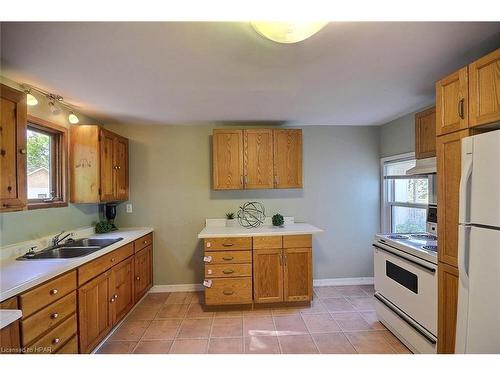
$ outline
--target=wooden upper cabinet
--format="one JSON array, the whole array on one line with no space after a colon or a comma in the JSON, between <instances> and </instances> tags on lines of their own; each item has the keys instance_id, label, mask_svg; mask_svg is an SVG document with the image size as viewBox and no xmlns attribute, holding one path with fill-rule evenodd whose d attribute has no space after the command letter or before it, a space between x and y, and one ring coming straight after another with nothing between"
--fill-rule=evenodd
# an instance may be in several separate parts
<instances>
[{"instance_id":1,"label":"wooden upper cabinet","mask_svg":"<svg viewBox=\"0 0 500 375\"><path fill-rule=\"evenodd\" d=\"M244 186L248 189L264 189L273 188L273 133L272 129L250 129L244 131Z\"/></svg>"},{"instance_id":2,"label":"wooden upper cabinet","mask_svg":"<svg viewBox=\"0 0 500 375\"><path fill-rule=\"evenodd\" d=\"M96 125L79 125L70 127L70 194L72 203L95 203L127 200L129 191L128 152L128 140L110 131L103 129Z\"/></svg>"},{"instance_id":3,"label":"wooden upper cabinet","mask_svg":"<svg viewBox=\"0 0 500 375\"><path fill-rule=\"evenodd\" d=\"M457 268L459 203L459 193L461 173L461 139L470 135L470 130L464 130L436 138L437 140L437 165L438 187L438 246L439 250L438 255L439 260Z\"/></svg>"},{"instance_id":4,"label":"wooden upper cabinet","mask_svg":"<svg viewBox=\"0 0 500 375\"><path fill-rule=\"evenodd\" d=\"M312 300L313 287L312 284L312 248L292 248L292 249L283 249L284 263L284 301L308 301Z\"/></svg>"},{"instance_id":5,"label":"wooden upper cabinet","mask_svg":"<svg viewBox=\"0 0 500 375\"><path fill-rule=\"evenodd\" d=\"M231 129L215 129L213 132L213 189L218 190L243 189L243 130Z\"/></svg>"},{"instance_id":6,"label":"wooden upper cabinet","mask_svg":"<svg viewBox=\"0 0 500 375\"><path fill-rule=\"evenodd\" d=\"M254 299L254 303L264 303L279 302L283 301L283 286L282 249L253 249L253 277Z\"/></svg>"},{"instance_id":7,"label":"wooden upper cabinet","mask_svg":"<svg viewBox=\"0 0 500 375\"><path fill-rule=\"evenodd\" d=\"M455 346L457 314L458 292L458 288L459 278L458 269L445 264L440 263L438 269L438 329L437 352L440 354L451 354L455 353Z\"/></svg>"},{"instance_id":8,"label":"wooden upper cabinet","mask_svg":"<svg viewBox=\"0 0 500 375\"><path fill-rule=\"evenodd\" d=\"M436 108L433 107L416 114L415 117L415 150L416 158L419 159L427 158L436 156Z\"/></svg>"},{"instance_id":9,"label":"wooden upper cabinet","mask_svg":"<svg viewBox=\"0 0 500 375\"><path fill-rule=\"evenodd\" d=\"M442 135L468 128L468 69L465 67L436 82L436 135Z\"/></svg>"},{"instance_id":10,"label":"wooden upper cabinet","mask_svg":"<svg viewBox=\"0 0 500 375\"><path fill-rule=\"evenodd\" d=\"M469 82L469 126L473 127L490 123L495 122L500 120L500 48L493 52L475 61L468 66Z\"/></svg>"},{"instance_id":11,"label":"wooden upper cabinet","mask_svg":"<svg viewBox=\"0 0 500 375\"><path fill-rule=\"evenodd\" d=\"M302 188L302 129L276 129L274 132L274 164L275 186L277 188Z\"/></svg>"},{"instance_id":12,"label":"wooden upper cabinet","mask_svg":"<svg viewBox=\"0 0 500 375\"><path fill-rule=\"evenodd\" d=\"M27 161L26 138L27 116L26 94L4 85L0 85L0 97L1 101L0 114L0 211L15 211L25 209L27 204L26 165Z\"/></svg>"}]
</instances>

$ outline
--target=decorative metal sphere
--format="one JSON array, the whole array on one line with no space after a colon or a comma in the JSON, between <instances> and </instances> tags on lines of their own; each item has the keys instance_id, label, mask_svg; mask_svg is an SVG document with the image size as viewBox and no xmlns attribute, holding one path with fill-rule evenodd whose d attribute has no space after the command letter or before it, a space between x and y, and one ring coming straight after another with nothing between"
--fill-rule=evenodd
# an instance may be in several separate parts
<instances>
[{"instance_id":1,"label":"decorative metal sphere","mask_svg":"<svg viewBox=\"0 0 500 375\"><path fill-rule=\"evenodd\" d=\"M246 228L256 228L264 223L265 215L265 209L262 203L258 202L247 202L242 206L240 206L240 209L237 214L238 221L240 225Z\"/></svg>"}]
</instances>

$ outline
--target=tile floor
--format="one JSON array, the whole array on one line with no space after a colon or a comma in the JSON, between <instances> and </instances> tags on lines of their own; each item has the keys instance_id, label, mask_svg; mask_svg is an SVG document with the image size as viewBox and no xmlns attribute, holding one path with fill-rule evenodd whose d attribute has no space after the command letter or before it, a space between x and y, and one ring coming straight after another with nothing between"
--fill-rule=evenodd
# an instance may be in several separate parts
<instances>
[{"instance_id":1,"label":"tile floor","mask_svg":"<svg viewBox=\"0 0 500 375\"><path fill-rule=\"evenodd\" d=\"M244 310L217 312L205 312L202 303L202 293L190 292L168 293L149 293L132 312L123 323L101 347L97 353L164 353L217 353L221 354L238 353L269 353L280 354L323 353L327 354L354 353L410 353L408 349L378 321L374 311L373 285L359 286L331 286L314 288L315 298L311 307Z\"/></svg>"}]
</instances>

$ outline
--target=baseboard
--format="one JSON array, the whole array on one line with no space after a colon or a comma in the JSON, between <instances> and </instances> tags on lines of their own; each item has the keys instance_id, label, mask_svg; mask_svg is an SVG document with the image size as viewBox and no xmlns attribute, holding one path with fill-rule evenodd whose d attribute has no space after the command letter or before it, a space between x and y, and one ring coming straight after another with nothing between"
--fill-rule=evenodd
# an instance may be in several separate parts
<instances>
[{"instance_id":1,"label":"baseboard","mask_svg":"<svg viewBox=\"0 0 500 375\"><path fill-rule=\"evenodd\" d=\"M357 278L343 278L321 279L313 279L313 286L333 286L354 285L373 284L374 280L373 277L361 277ZM200 284L174 284L170 285L155 285L150 289L149 293L170 292L182 292L199 291L203 291L204 287Z\"/></svg>"}]
</instances>

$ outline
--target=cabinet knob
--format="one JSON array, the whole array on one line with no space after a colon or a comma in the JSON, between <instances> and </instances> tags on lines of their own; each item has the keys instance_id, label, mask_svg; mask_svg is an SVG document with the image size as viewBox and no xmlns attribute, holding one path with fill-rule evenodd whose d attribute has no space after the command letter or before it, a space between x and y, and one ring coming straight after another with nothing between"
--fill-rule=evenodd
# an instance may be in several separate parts
<instances>
[{"instance_id":1,"label":"cabinet knob","mask_svg":"<svg viewBox=\"0 0 500 375\"><path fill-rule=\"evenodd\" d=\"M20 154L26 154L27 153L26 149L21 149L19 150Z\"/></svg>"},{"instance_id":2,"label":"cabinet knob","mask_svg":"<svg viewBox=\"0 0 500 375\"><path fill-rule=\"evenodd\" d=\"M6 151L4 149L0 149L0 156L5 156L6 155Z\"/></svg>"},{"instance_id":3,"label":"cabinet knob","mask_svg":"<svg viewBox=\"0 0 500 375\"><path fill-rule=\"evenodd\" d=\"M58 344L60 342L60 338L54 338L52 341L53 344Z\"/></svg>"},{"instance_id":4,"label":"cabinet knob","mask_svg":"<svg viewBox=\"0 0 500 375\"><path fill-rule=\"evenodd\" d=\"M145 240L144 239L143 244L147 244L148 242L149 241Z\"/></svg>"},{"instance_id":5,"label":"cabinet knob","mask_svg":"<svg viewBox=\"0 0 500 375\"><path fill-rule=\"evenodd\" d=\"M140 280L140 276L136 276L136 280Z\"/></svg>"},{"instance_id":6,"label":"cabinet knob","mask_svg":"<svg viewBox=\"0 0 500 375\"><path fill-rule=\"evenodd\" d=\"M113 297L115 300L119 297L118 296L117 294L114 294Z\"/></svg>"},{"instance_id":7,"label":"cabinet knob","mask_svg":"<svg viewBox=\"0 0 500 375\"><path fill-rule=\"evenodd\" d=\"M113 298L112 297L110 301L111 303L115 302L115 299Z\"/></svg>"},{"instance_id":8,"label":"cabinet knob","mask_svg":"<svg viewBox=\"0 0 500 375\"><path fill-rule=\"evenodd\" d=\"M58 293L58 289L52 289L50 292L51 295L54 295Z\"/></svg>"},{"instance_id":9,"label":"cabinet knob","mask_svg":"<svg viewBox=\"0 0 500 375\"><path fill-rule=\"evenodd\" d=\"M111 258L110 260L111 262L115 262L115 258Z\"/></svg>"},{"instance_id":10,"label":"cabinet knob","mask_svg":"<svg viewBox=\"0 0 500 375\"><path fill-rule=\"evenodd\" d=\"M51 319L57 319L59 315L58 313L54 313L51 315Z\"/></svg>"}]
</instances>

